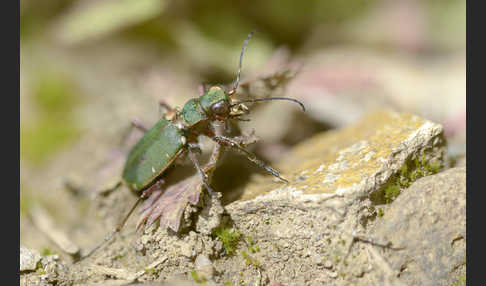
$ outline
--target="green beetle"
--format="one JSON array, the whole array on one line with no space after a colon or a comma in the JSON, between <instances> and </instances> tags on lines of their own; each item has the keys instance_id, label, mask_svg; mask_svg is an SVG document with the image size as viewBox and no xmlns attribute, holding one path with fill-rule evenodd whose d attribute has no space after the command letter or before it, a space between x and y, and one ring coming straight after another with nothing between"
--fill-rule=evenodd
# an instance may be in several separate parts
<instances>
[{"instance_id":1,"label":"green beetle","mask_svg":"<svg viewBox=\"0 0 486 286\"><path fill-rule=\"evenodd\" d=\"M231 100L221 87L216 86L210 88L208 92L197 98L192 99L187 102L180 113L174 110L170 110L166 116L162 118L149 130L145 134L132 149L129 154L124 168L122 177L125 184L131 189L135 191L140 191L151 185L179 156L197 144L197 137L202 134L211 136L211 121L216 120L225 120L231 116L230 111Z\"/></svg>"},{"instance_id":2,"label":"green beetle","mask_svg":"<svg viewBox=\"0 0 486 286\"><path fill-rule=\"evenodd\" d=\"M206 175L207 171L200 166L193 150L198 150L198 136L204 135L212 139L216 144L234 149L245 155L248 159L281 180L287 182L278 172L260 160L252 153L244 149L236 140L225 136L224 121L231 119L238 119L242 115L247 114L247 110L243 103L271 100L288 100L299 104L305 112L304 104L294 99L282 97L274 97L237 101L233 101L231 97L236 91L239 82L243 55L248 42L254 31L245 40L241 53L237 77L231 90L225 91L221 86L213 86L206 91L202 89L200 97L191 99L186 103L180 112L163 103L168 112L151 128L147 129L136 122L132 122L133 126L137 127L146 133L129 152L122 174L122 182L133 191L143 191L140 197L116 229L106 237L102 243L88 253L83 259L89 256L111 238L115 233L120 231L129 217L141 200L145 198L154 190L159 187L159 182L168 168L173 165L174 161L182 155L187 153L201 177L204 185L210 194L215 194L210 186Z\"/></svg>"}]
</instances>

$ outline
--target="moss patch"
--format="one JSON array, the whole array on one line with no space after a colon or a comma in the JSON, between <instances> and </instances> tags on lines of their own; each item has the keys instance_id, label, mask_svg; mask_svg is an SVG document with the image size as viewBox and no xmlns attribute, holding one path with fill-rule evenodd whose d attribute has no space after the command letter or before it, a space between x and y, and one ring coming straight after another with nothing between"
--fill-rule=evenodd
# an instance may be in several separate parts
<instances>
[{"instance_id":1,"label":"moss patch","mask_svg":"<svg viewBox=\"0 0 486 286\"><path fill-rule=\"evenodd\" d=\"M459 286L466 285L466 275L462 275L451 285L455 286Z\"/></svg>"},{"instance_id":2,"label":"moss patch","mask_svg":"<svg viewBox=\"0 0 486 286\"><path fill-rule=\"evenodd\" d=\"M200 277L198 273L196 272L198 271L193 270L190 274L193 279L196 283L205 284L207 281L205 277Z\"/></svg>"},{"instance_id":3,"label":"moss patch","mask_svg":"<svg viewBox=\"0 0 486 286\"><path fill-rule=\"evenodd\" d=\"M250 236L247 236L247 243L248 249L251 253L255 253L260 251L260 249L258 245L256 245L256 241Z\"/></svg>"},{"instance_id":4,"label":"moss patch","mask_svg":"<svg viewBox=\"0 0 486 286\"><path fill-rule=\"evenodd\" d=\"M238 244L241 238L241 234L230 227L226 226L223 226L216 228L212 235L217 238L223 243L223 247L227 255L232 255L235 251Z\"/></svg>"},{"instance_id":5,"label":"moss patch","mask_svg":"<svg viewBox=\"0 0 486 286\"><path fill-rule=\"evenodd\" d=\"M440 163L428 161L425 151L420 154L422 155L416 155L409 158L396 174L392 175L388 181L380 190L371 194L370 197L372 201L375 205L386 204L390 203L400 194L402 190L408 188L413 182L422 177L434 174L440 171L442 167Z\"/></svg>"},{"instance_id":6,"label":"moss patch","mask_svg":"<svg viewBox=\"0 0 486 286\"><path fill-rule=\"evenodd\" d=\"M244 260L245 260L246 265L250 265L254 266L258 268L260 266L260 262L256 259L251 256L245 251L243 251L245 250L241 251L241 255L242 255Z\"/></svg>"},{"instance_id":7,"label":"moss patch","mask_svg":"<svg viewBox=\"0 0 486 286\"><path fill-rule=\"evenodd\" d=\"M57 254L56 252L48 248L43 248L41 252L41 255L44 256L54 255Z\"/></svg>"}]
</instances>

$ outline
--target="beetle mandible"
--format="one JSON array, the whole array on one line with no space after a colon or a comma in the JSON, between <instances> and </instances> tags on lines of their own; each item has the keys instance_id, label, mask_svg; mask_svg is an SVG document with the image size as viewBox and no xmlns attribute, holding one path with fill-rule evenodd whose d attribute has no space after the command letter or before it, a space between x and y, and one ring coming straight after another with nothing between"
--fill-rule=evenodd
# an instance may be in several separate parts
<instances>
[{"instance_id":1,"label":"beetle mandible","mask_svg":"<svg viewBox=\"0 0 486 286\"><path fill-rule=\"evenodd\" d=\"M231 119L239 119L240 116L248 113L244 103L272 100L286 100L298 103L305 112L304 104L294 98L278 97L258 98L239 101L233 101L231 97L236 93L240 79L242 60L248 41L256 31L252 31L245 40L240 55L237 77L231 89L226 92L221 86L212 86L206 92L203 88L200 96L189 100L180 111L171 108L165 103L160 104L168 110L152 128L148 129L133 121L132 125L144 131L144 135L129 152L122 174L122 181L130 190L143 192L119 225L101 243L81 259L88 257L121 230L132 213L141 201L149 196L152 191L157 187L166 170L172 165L177 158L186 153L194 165L201 178L203 183L209 194L213 196L214 192L209 183L207 174L215 165L215 161L204 169L199 165L195 152L198 148L198 137L202 135L211 138L218 146L224 146L242 153L251 161L282 181L289 183L278 172L260 160L252 153L243 148L239 142L233 138L227 137L225 133L224 122Z\"/></svg>"}]
</instances>

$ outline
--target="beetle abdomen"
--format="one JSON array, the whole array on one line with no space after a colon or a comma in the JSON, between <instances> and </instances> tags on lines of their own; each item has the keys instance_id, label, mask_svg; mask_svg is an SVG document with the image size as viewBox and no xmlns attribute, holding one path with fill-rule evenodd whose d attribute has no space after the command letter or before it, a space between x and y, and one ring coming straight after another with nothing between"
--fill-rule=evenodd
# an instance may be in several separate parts
<instances>
[{"instance_id":1,"label":"beetle abdomen","mask_svg":"<svg viewBox=\"0 0 486 286\"><path fill-rule=\"evenodd\" d=\"M162 118L149 130L145 134L132 149L129 154L123 172L123 179L129 188L133 190L141 190L149 185L166 169L170 166L177 157L181 154L185 139L183 135L183 131L166 119Z\"/></svg>"}]
</instances>

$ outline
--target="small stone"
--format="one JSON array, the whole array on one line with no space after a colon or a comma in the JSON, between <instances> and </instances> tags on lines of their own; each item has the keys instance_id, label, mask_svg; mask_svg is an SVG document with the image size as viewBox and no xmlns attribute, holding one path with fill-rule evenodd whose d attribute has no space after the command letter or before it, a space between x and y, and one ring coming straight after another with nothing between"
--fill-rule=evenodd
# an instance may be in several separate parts
<instances>
[{"instance_id":1,"label":"small stone","mask_svg":"<svg viewBox=\"0 0 486 286\"><path fill-rule=\"evenodd\" d=\"M151 237L148 235L143 235L140 239L141 243L144 245L145 245L151 241Z\"/></svg>"},{"instance_id":2,"label":"small stone","mask_svg":"<svg viewBox=\"0 0 486 286\"><path fill-rule=\"evenodd\" d=\"M26 248L27 247L20 246L20 271L32 271L36 270L37 266L37 264L41 259L43 257L41 257L39 252L35 250Z\"/></svg>"},{"instance_id":3,"label":"small stone","mask_svg":"<svg viewBox=\"0 0 486 286\"><path fill-rule=\"evenodd\" d=\"M326 260L328 261L325 261L323 266L325 267L323 268L331 269L333 266L332 262L330 260Z\"/></svg>"},{"instance_id":4,"label":"small stone","mask_svg":"<svg viewBox=\"0 0 486 286\"><path fill-rule=\"evenodd\" d=\"M198 255L195 261L195 268L199 274L203 276L207 279L211 279L214 275L214 268L212 263L209 258L205 255L203 254L199 254L201 255Z\"/></svg>"},{"instance_id":5,"label":"small stone","mask_svg":"<svg viewBox=\"0 0 486 286\"><path fill-rule=\"evenodd\" d=\"M332 271L328 273L329 277L334 278L335 278L339 275L337 274L339 273Z\"/></svg>"},{"instance_id":6,"label":"small stone","mask_svg":"<svg viewBox=\"0 0 486 286\"><path fill-rule=\"evenodd\" d=\"M324 258L320 255L316 253L312 254L311 253L311 257L314 264L318 265L322 265L323 263Z\"/></svg>"},{"instance_id":7,"label":"small stone","mask_svg":"<svg viewBox=\"0 0 486 286\"><path fill-rule=\"evenodd\" d=\"M193 247L192 245L188 243L185 243L180 246L181 255L191 258L194 256L193 251Z\"/></svg>"}]
</instances>

